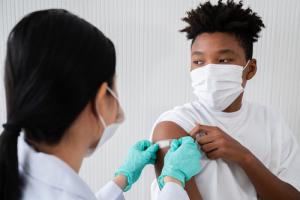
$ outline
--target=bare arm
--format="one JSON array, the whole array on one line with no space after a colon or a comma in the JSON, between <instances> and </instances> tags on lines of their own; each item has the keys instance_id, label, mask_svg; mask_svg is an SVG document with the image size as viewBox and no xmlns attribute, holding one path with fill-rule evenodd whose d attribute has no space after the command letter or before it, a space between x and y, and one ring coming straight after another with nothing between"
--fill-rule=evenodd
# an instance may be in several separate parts
<instances>
[{"instance_id":1,"label":"bare arm","mask_svg":"<svg viewBox=\"0 0 300 200\"><path fill-rule=\"evenodd\" d=\"M292 186L289 184L281 180L270 172L256 157L249 152L249 154L245 157L244 161L240 164L255 187L256 190L260 197L260 198L265 199L281 199L300 200L300 192Z\"/></svg>"},{"instance_id":2,"label":"bare arm","mask_svg":"<svg viewBox=\"0 0 300 200\"><path fill-rule=\"evenodd\" d=\"M152 140L155 142L162 140L171 139L177 139L188 135L181 127L176 124L172 122L165 121L160 123L155 127ZM187 192L191 200L201 200L202 198L200 192L199 192L195 181L193 177L191 180L186 183L185 189ZM155 166L156 177L158 178L159 177L163 167L164 163L164 157L168 150L168 148L163 148L165 149L160 149L157 154L157 162Z\"/></svg>"}]
</instances>

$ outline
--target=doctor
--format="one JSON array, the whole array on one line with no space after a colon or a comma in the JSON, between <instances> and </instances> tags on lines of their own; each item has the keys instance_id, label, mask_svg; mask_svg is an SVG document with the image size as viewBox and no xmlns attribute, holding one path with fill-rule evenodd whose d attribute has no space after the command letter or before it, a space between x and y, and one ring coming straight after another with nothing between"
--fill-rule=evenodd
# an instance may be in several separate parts
<instances>
[{"instance_id":1,"label":"doctor","mask_svg":"<svg viewBox=\"0 0 300 200\"><path fill-rule=\"evenodd\" d=\"M82 163L84 158L91 155L112 136L118 126L125 118L116 93L115 82L115 66L116 62L114 44L95 27L84 20L64 10L56 9L47 10L34 12L26 16L14 27L9 36L7 44L7 54L5 66L5 82L7 106L7 123L3 124L4 130L0 137L0 200L54 200L71 200L78 199L92 200L109 199L124 199L123 191L128 191L138 179L145 165L155 163L158 147L145 140L136 143L130 150L124 163L116 172L113 180L108 183L95 195L78 175ZM194 140L190 137L184 137L172 142L170 150L165 157L163 170L159 180L162 189L158 199L188 199L187 193L183 189L185 182L195 175L200 172L199 160L201 156Z\"/></svg>"}]
</instances>

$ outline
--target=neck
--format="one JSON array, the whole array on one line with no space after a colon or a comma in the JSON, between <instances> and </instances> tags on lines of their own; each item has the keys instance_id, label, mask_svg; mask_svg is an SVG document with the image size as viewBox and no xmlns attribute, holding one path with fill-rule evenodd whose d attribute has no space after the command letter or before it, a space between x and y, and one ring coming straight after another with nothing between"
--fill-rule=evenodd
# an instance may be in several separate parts
<instances>
[{"instance_id":1,"label":"neck","mask_svg":"<svg viewBox=\"0 0 300 200\"><path fill-rule=\"evenodd\" d=\"M67 133L65 138L64 136L59 143L54 145L32 143L35 149L38 151L48 154L53 155L57 157L63 161L68 165L77 173L79 173L80 167L81 169L82 162L86 152L86 148L85 147L84 149L82 145L80 145L80 141L74 141L74 136L72 140L69 137Z\"/></svg>"},{"instance_id":2,"label":"neck","mask_svg":"<svg viewBox=\"0 0 300 200\"><path fill-rule=\"evenodd\" d=\"M229 113L231 112L235 112L241 109L242 105L243 92L231 105L224 110L222 111L225 112Z\"/></svg>"}]
</instances>

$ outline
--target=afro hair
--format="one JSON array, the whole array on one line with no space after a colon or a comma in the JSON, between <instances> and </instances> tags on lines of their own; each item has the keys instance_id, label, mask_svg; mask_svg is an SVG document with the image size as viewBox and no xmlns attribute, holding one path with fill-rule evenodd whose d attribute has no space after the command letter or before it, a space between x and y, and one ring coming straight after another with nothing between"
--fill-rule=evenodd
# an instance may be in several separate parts
<instances>
[{"instance_id":1,"label":"afro hair","mask_svg":"<svg viewBox=\"0 0 300 200\"><path fill-rule=\"evenodd\" d=\"M219 0L217 4L213 5L208 1L204 3L199 5L196 9L192 9L191 11L187 12L187 16L182 19L184 22L188 23L188 26L179 31L187 33L187 38L192 40L192 44L197 36L203 33L210 33L219 32L230 33L234 35L239 41L241 45L245 51L245 55L247 59L251 59L253 52L253 43L257 41L259 37L259 33L265 26L260 16L259 16L249 8L244 9L242 1L236 3L232 0L228 0L225 3L221 0Z\"/></svg>"}]
</instances>

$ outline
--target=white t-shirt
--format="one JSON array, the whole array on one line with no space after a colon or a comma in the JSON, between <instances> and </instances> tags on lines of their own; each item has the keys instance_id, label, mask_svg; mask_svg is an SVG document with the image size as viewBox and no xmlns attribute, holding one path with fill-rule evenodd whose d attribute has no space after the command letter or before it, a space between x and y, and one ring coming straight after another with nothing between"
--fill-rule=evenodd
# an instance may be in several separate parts
<instances>
[{"instance_id":1,"label":"white t-shirt","mask_svg":"<svg viewBox=\"0 0 300 200\"><path fill-rule=\"evenodd\" d=\"M175 108L162 114L155 123L154 128L159 122L166 121L170 121L175 123L181 127L188 133L193 129L196 123L205 125L216 126L220 128L247 148L274 174L284 181L292 185L300 191L300 153L299 146L294 136L291 131L278 114L276 114L266 107L248 102L244 102L241 109L237 112L229 113L212 111L201 105L197 100ZM196 183L201 194L205 200L219 200L223 199L240 200L253 200L258 198L254 187L245 173L240 167L235 164L226 162L221 159L214 160L210 160L204 156L200 161L203 169L199 174L195 176ZM151 187L151 198L155 199L156 195L160 192L156 180L154 180Z\"/></svg>"}]
</instances>

